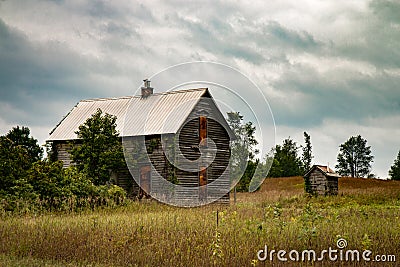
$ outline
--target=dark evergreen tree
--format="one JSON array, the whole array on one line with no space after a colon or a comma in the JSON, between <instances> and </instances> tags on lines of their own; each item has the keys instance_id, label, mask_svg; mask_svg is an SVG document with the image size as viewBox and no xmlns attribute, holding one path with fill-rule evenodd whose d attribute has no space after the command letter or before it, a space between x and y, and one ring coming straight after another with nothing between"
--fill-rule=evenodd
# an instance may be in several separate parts
<instances>
[{"instance_id":1,"label":"dark evergreen tree","mask_svg":"<svg viewBox=\"0 0 400 267\"><path fill-rule=\"evenodd\" d=\"M365 177L370 174L371 166L374 157L371 155L371 151L370 146L367 146L367 141L359 135L357 136L352 136L344 143L340 145L340 151L337 157L338 164L336 166L338 173L343 176L360 177Z\"/></svg>"},{"instance_id":2,"label":"dark evergreen tree","mask_svg":"<svg viewBox=\"0 0 400 267\"><path fill-rule=\"evenodd\" d=\"M13 146L19 146L26 150L28 155L28 161L31 163L38 161L42 158L43 154L43 149L39 146L38 142L39 141L31 136L30 135L30 129L27 127L21 126L23 127L16 126L11 129L11 130L4 136L9 139L13 142Z\"/></svg>"},{"instance_id":3,"label":"dark evergreen tree","mask_svg":"<svg viewBox=\"0 0 400 267\"><path fill-rule=\"evenodd\" d=\"M0 198L5 198L9 200L26 199L30 199L35 197L32 186L29 183L27 177L27 172L32 166L34 162L38 162L42 158L43 150L38 144L37 140L30 136L30 131L28 127L20 127L18 126L13 128L4 136L0 136Z\"/></svg>"},{"instance_id":4,"label":"dark evergreen tree","mask_svg":"<svg viewBox=\"0 0 400 267\"><path fill-rule=\"evenodd\" d=\"M400 180L400 152L399 150L397 157L394 162L389 171L389 175L390 179L395 180Z\"/></svg>"},{"instance_id":5,"label":"dark evergreen tree","mask_svg":"<svg viewBox=\"0 0 400 267\"><path fill-rule=\"evenodd\" d=\"M305 145L302 149L303 153L302 154L302 159L303 167L305 172L309 170L311 168L312 158L313 158L312 153L312 147L311 143L310 136L307 132L304 132Z\"/></svg>"},{"instance_id":6,"label":"dark evergreen tree","mask_svg":"<svg viewBox=\"0 0 400 267\"><path fill-rule=\"evenodd\" d=\"M286 177L303 175L303 168L301 159L298 155L298 149L297 144L289 137L283 141L283 145L276 145L274 149L274 159L268 177Z\"/></svg>"},{"instance_id":7,"label":"dark evergreen tree","mask_svg":"<svg viewBox=\"0 0 400 267\"><path fill-rule=\"evenodd\" d=\"M21 146L15 146L14 142L5 136L1 136L0 139L0 197L2 196L11 195L19 197L23 197L24 192L27 190L29 191L27 182L25 178L27 170L31 167L30 157L26 149Z\"/></svg>"}]
</instances>

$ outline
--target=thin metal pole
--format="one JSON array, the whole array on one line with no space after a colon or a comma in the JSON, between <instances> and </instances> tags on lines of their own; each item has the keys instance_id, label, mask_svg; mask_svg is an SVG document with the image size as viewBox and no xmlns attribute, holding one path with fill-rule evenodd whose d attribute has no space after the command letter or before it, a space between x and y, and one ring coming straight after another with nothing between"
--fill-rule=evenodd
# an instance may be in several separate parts
<instances>
[{"instance_id":1,"label":"thin metal pole","mask_svg":"<svg viewBox=\"0 0 400 267\"><path fill-rule=\"evenodd\" d=\"M236 204L236 185L234 188L234 204Z\"/></svg>"}]
</instances>

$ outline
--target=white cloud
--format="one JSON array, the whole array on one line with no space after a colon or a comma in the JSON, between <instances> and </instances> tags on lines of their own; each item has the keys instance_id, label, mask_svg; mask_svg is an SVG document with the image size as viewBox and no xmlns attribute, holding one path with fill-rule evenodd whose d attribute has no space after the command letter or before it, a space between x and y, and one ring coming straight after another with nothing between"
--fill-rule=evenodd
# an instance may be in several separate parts
<instances>
[{"instance_id":1,"label":"white cloud","mask_svg":"<svg viewBox=\"0 0 400 267\"><path fill-rule=\"evenodd\" d=\"M341 120L326 120L320 125L313 127L307 128L284 126L277 126L277 140L282 140L290 136L293 139L300 145L304 145L303 131L307 131L310 135L313 148L314 162L312 163L325 165L329 163L332 168L337 164L336 160L340 145L346 141L352 136L360 135L367 140L367 145L371 146L372 153L375 157L372 167L372 172L381 178L388 178L388 171L400 149L400 144L398 138L400 135L400 115L385 118L384 119L370 118L358 123L348 122Z\"/></svg>"}]
</instances>

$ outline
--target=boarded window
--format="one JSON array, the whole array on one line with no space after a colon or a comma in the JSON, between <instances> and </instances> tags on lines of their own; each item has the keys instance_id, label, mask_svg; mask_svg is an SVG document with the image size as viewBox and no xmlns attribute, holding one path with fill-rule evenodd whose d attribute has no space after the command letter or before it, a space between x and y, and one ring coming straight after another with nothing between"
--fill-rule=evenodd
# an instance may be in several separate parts
<instances>
[{"instance_id":1,"label":"boarded window","mask_svg":"<svg viewBox=\"0 0 400 267\"><path fill-rule=\"evenodd\" d=\"M151 166L149 165L145 165L147 166L142 166L140 169L140 184L141 190L143 195L147 197L150 194L151 190Z\"/></svg>"},{"instance_id":2,"label":"boarded window","mask_svg":"<svg viewBox=\"0 0 400 267\"><path fill-rule=\"evenodd\" d=\"M201 200L205 200L207 197L207 169L202 167L199 172L199 187L200 185L199 192L199 199Z\"/></svg>"},{"instance_id":3,"label":"boarded window","mask_svg":"<svg viewBox=\"0 0 400 267\"><path fill-rule=\"evenodd\" d=\"M199 174L199 187L200 185L199 198L201 200L205 200L207 195L207 186L206 188L207 182L207 169L204 165L203 167L200 163ZM207 137L207 118L203 116L199 116L199 146L202 147L207 147L206 139Z\"/></svg>"},{"instance_id":4,"label":"boarded window","mask_svg":"<svg viewBox=\"0 0 400 267\"><path fill-rule=\"evenodd\" d=\"M200 116L199 119L199 138L200 146L207 146L207 143L206 145L205 140L207 137L207 118L203 116Z\"/></svg>"}]
</instances>

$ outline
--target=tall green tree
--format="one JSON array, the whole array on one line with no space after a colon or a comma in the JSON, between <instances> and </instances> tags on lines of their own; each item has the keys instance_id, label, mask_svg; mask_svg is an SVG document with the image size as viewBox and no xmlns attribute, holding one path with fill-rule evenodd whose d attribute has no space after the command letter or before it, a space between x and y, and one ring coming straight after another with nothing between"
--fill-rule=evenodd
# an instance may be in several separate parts
<instances>
[{"instance_id":1,"label":"tall green tree","mask_svg":"<svg viewBox=\"0 0 400 267\"><path fill-rule=\"evenodd\" d=\"M298 155L298 151L299 147L297 146L296 142L289 138L288 138L283 141L283 145L276 145L273 150L274 156L273 162L268 177L286 177L303 175L303 168L301 159Z\"/></svg>"},{"instance_id":2,"label":"tall green tree","mask_svg":"<svg viewBox=\"0 0 400 267\"><path fill-rule=\"evenodd\" d=\"M371 153L371 147L367 145L367 140L363 139L360 135L356 136L352 136L344 143L340 145L340 151L337 157L338 164L335 166L339 174L343 176L360 177L365 177L370 174L371 166L374 157Z\"/></svg>"},{"instance_id":3,"label":"tall green tree","mask_svg":"<svg viewBox=\"0 0 400 267\"><path fill-rule=\"evenodd\" d=\"M0 136L0 196L8 195L19 196L25 191L27 187L26 174L31 165L29 154L25 148L21 146L16 146L14 142L10 139L4 136Z\"/></svg>"},{"instance_id":4,"label":"tall green tree","mask_svg":"<svg viewBox=\"0 0 400 267\"><path fill-rule=\"evenodd\" d=\"M22 198L26 199L34 197L32 186L29 183L27 177L27 173L34 163L41 160L43 153L43 149L38 145L38 141L30 135L30 129L27 127L20 127L18 126L13 128L4 136L0 136L0 196L4 198L11 199L9 198L18 199Z\"/></svg>"},{"instance_id":5,"label":"tall green tree","mask_svg":"<svg viewBox=\"0 0 400 267\"><path fill-rule=\"evenodd\" d=\"M248 155L248 159L254 159L255 155L259 153L259 150L255 147L258 145L258 141L256 140L255 135L256 128L252 122L248 122L244 123L242 115L238 112L227 112L228 117L227 122L235 134L237 138L233 143L233 147L241 147L240 151L243 149Z\"/></svg>"},{"instance_id":6,"label":"tall green tree","mask_svg":"<svg viewBox=\"0 0 400 267\"><path fill-rule=\"evenodd\" d=\"M76 133L79 139L79 144L74 146L71 152L72 159L76 164L78 169L91 179L95 185L102 185L107 183L110 179L110 175L111 171L121 168L125 165L121 141L119 137L119 133L116 129L116 117L109 114L103 114L100 108L96 112L81 125Z\"/></svg>"},{"instance_id":7,"label":"tall green tree","mask_svg":"<svg viewBox=\"0 0 400 267\"><path fill-rule=\"evenodd\" d=\"M23 148L27 151L29 163L33 163L40 160L42 158L43 154L43 149L39 146L38 142L39 141L31 136L30 135L30 129L27 127L21 126L23 127L16 126L11 129L5 136L6 137L12 141L14 147L15 146L19 146Z\"/></svg>"},{"instance_id":8,"label":"tall green tree","mask_svg":"<svg viewBox=\"0 0 400 267\"><path fill-rule=\"evenodd\" d=\"M252 122L243 122L243 116L238 112L228 112L227 122L237 137L231 144L231 157L232 157L230 169L233 182L238 181L237 188L238 191L247 191L251 180L259 162L254 157L260 152L256 147L258 143L255 137L255 133L256 129Z\"/></svg>"},{"instance_id":9,"label":"tall green tree","mask_svg":"<svg viewBox=\"0 0 400 267\"><path fill-rule=\"evenodd\" d=\"M70 195L66 193L68 184L62 182L64 179L63 165L61 161L52 162L44 161L39 161L34 163L27 173L27 178L34 191L38 194L40 199L47 201L50 207L55 205L55 200L58 199L70 197Z\"/></svg>"},{"instance_id":10,"label":"tall green tree","mask_svg":"<svg viewBox=\"0 0 400 267\"><path fill-rule=\"evenodd\" d=\"M308 171L311 167L312 159L313 158L312 153L312 148L310 135L306 132L302 133L304 134L305 145L302 149L302 162L304 170L304 171Z\"/></svg>"},{"instance_id":11,"label":"tall green tree","mask_svg":"<svg viewBox=\"0 0 400 267\"><path fill-rule=\"evenodd\" d=\"M389 171L389 173L390 179L395 180L400 180L400 152L399 150L397 157L394 162Z\"/></svg>"}]
</instances>

